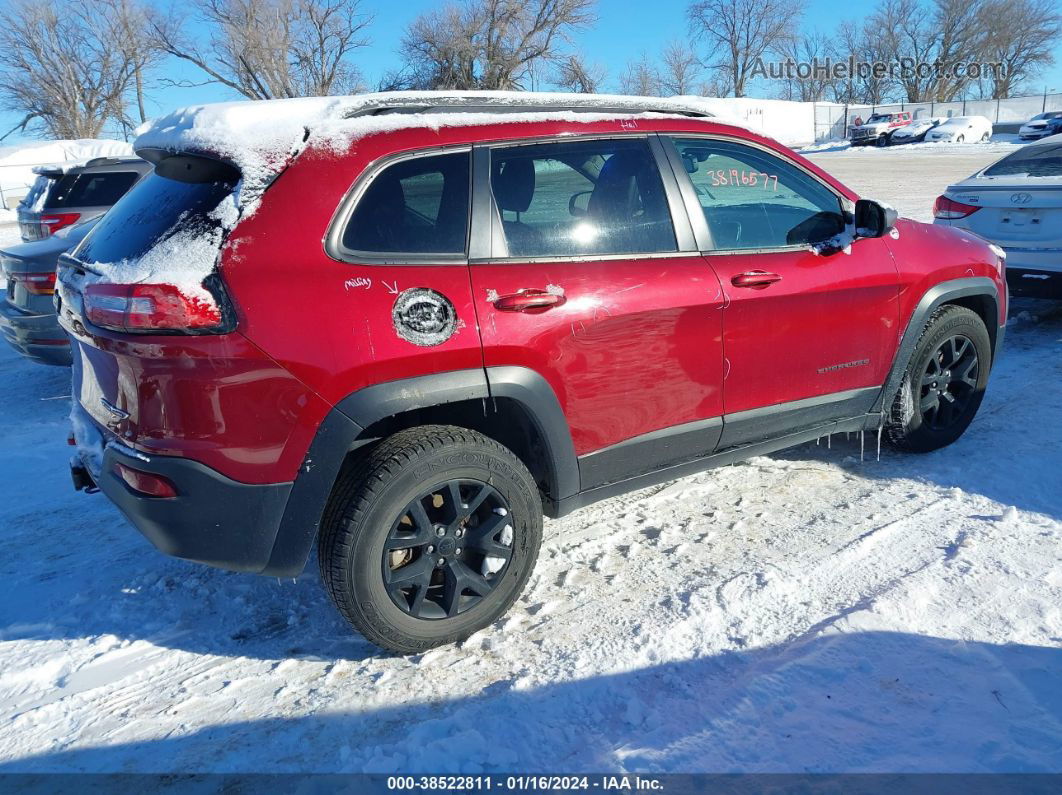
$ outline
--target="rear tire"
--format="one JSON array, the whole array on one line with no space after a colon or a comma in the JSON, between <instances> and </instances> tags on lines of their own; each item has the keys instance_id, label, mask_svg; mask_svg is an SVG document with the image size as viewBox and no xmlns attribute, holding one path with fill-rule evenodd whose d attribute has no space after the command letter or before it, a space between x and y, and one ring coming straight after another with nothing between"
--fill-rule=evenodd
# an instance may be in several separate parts
<instances>
[{"instance_id":1,"label":"rear tire","mask_svg":"<svg viewBox=\"0 0 1062 795\"><path fill-rule=\"evenodd\" d=\"M985 133L984 133L981 139L981 143L986 143L990 142L991 134L987 132Z\"/></svg>"},{"instance_id":2,"label":"rear tire","mask_svg":"<svg viewBox=\"0 0 1062 795\"><path fill-rule=\"evenodd\" d=\"M372 643L406 655L462 640L499 619L521 593L537 559L542 533L542 505L536 483L522 462L508 449L477 432L452 426L422 426L395 433L342 470L322 521L318 543L321 577L336 607L348 622Z\"/></svg>"},{"instance_id":3,"label":"rear tire","mask_svg":"<svg viewBox=\"0 0 1062 795\"><path fill-rule=\"evenodd\" d=\"M927 324L916 346L887 416L884 427L886 439L895 448L909 452L929 452L951 444L963 434L976 414L982 400L991 365L991 342L985 324L975 312L965 307L946 305L935 312Z\"/></svg>"}]
</instances>

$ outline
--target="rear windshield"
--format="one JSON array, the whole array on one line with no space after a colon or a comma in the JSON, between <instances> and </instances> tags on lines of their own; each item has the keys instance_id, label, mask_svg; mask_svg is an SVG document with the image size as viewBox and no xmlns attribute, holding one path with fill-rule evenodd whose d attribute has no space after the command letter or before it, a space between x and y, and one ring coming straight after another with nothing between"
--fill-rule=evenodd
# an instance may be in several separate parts
<instances>
[{"instance_id":1,"label":"rear windshield","mask_svg":"<svg viewBox=\"0 0 1062 795\"><path fill-rule=\"evenodd\" d=\"M234 188L235 180L193 182L181 181L152 173L130 190L108 213L77 250L75 256L85 263L110 263L139 259L158 242L179 232L208 235L217 229L218 222L209 215Z\"/></svg>"},{"instance_id":2,"label":"rear windshield","mask_svg":"<svg viewBox=\"0 0 1062 795\"><path fill-rule=\"evenodd\" d=\"M63 176L54 184L44 205L46 209L53 209L69 207L106 207L112 205L127 192L140 175L134 171L129 172L112 172L67 174Z\"/></svg>"},{"instance_id":3,"label":"rear windshield","mask_svg":"<svg viewBox=\"0 0 1062 795\"><path fill-rule=\"evenodd\" d=\"M988 177L1018 175L1026 175L1032 177L1055 177L1062 176L1062 144L1053 144L1037 146L1027 146L1007 156L984 171L984 175Z\"/></svg>"}]
</instances>

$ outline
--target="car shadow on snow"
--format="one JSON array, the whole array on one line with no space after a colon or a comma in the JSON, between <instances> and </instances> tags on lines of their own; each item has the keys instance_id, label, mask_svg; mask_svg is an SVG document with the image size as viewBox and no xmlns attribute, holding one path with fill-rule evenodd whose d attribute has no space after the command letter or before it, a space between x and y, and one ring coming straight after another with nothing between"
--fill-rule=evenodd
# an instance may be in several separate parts
<instances>
[{"instance_id":1,"label":"car shadow on snow","mask_svg":"<svg viewBox=\"0 0 1062 795\"><path fill-rule=\"evenodd\" d=\"M135 707L128 708L130 731L156 734L157 738L87 746L91 739L0 764L0 772L240 772L423 772L602 771L691 772L787 771L1062 772L1062 648L961 641L901 633L851 631L819 635L751 651L733 652L532 687L508 679L484 685L470 677L462 697L432 699L431 688L411 693L408 680L398 685L385 707L279 717L245 717L275 713L277 706L269 700L237 704L224 723L205 725L192 714L138 719Z\"/></svg>"}]
</instances>

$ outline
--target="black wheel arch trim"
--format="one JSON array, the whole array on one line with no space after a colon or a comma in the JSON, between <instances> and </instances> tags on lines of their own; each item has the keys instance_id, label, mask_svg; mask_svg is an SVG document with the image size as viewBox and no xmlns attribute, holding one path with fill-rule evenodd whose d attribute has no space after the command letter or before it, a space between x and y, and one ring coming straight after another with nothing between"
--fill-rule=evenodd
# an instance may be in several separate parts
<instances>
[{"instance_id":1,"label":"black wheel arch trim","mask_svg":"<svg viewBox=\"0 0 1062 795\"><path fill-rule=\"evenodd\" d=\"M580 491L578 463L565 416L554 391L541 375L527 368L514 366L460 370L381 383L356 391L337 403L320 424L291 488L269 560L262 574L281 577L295 577L304 569L322 520L328 499L342 465L349 453L374 441L363 434L365 430L378 421L408 411L477 399L508 398L520 403L536 426L548 458L548 492L544 501L547 508Z\"/></svg>"},{"instance_id":2,"label":"black wheel arch trim","mask_svg":"<svg viewBox=\"0 0 1062 795\"><path fill-rule=\"evenodd\" d=\"M533 423L544 445L548 461L547 490L549 499L560 499L578 492L580 487L578 465L568 423L555 392L543 376L530 368L517 366L497 366L488 368L453 371L382 383L357 391L338 403L336 408L363 430L385 418L416 409L433 407L470 400L510 399L521 405Z\"/></svg>"},{"instance_id":3,"label":"black wheel arch trim","mask_svg":"<svg viewBox=\"0 0 1062 795\"><path fill-rule=\"evenodd\" d=\"M909 361L925 326L933 313L943 305L962 298L979 297L988 298L992 302L991 311L992 322L986 323L993 348L990 366L994 365L996 357L1002 343L1005 327L998 324L1000 297L995 283L987 277L967 277L939 283L925 292L909 318L887 379L880 394L871 411L878 412L888 408L885 404L898 390Z\"/></svg>"}]
</instances>

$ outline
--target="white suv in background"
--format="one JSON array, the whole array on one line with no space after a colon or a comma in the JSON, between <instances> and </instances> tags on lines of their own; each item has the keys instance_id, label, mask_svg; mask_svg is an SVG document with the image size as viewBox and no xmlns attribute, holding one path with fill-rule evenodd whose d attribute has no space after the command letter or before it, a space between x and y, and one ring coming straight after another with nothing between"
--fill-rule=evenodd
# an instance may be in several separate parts
<instances>
[{"instance_id":1,"label":"white suv in background","mask_svg":"<svg viewBox=\"0 0 1062 795\"><path fill-rule=\"evenodd\" d=\"M925 138L926 142L941 142L968 143L987 142L991 139L993 127L991 121L985 116L959 116L950 118L928 132Z\"/></svg>"}]
</instances>

